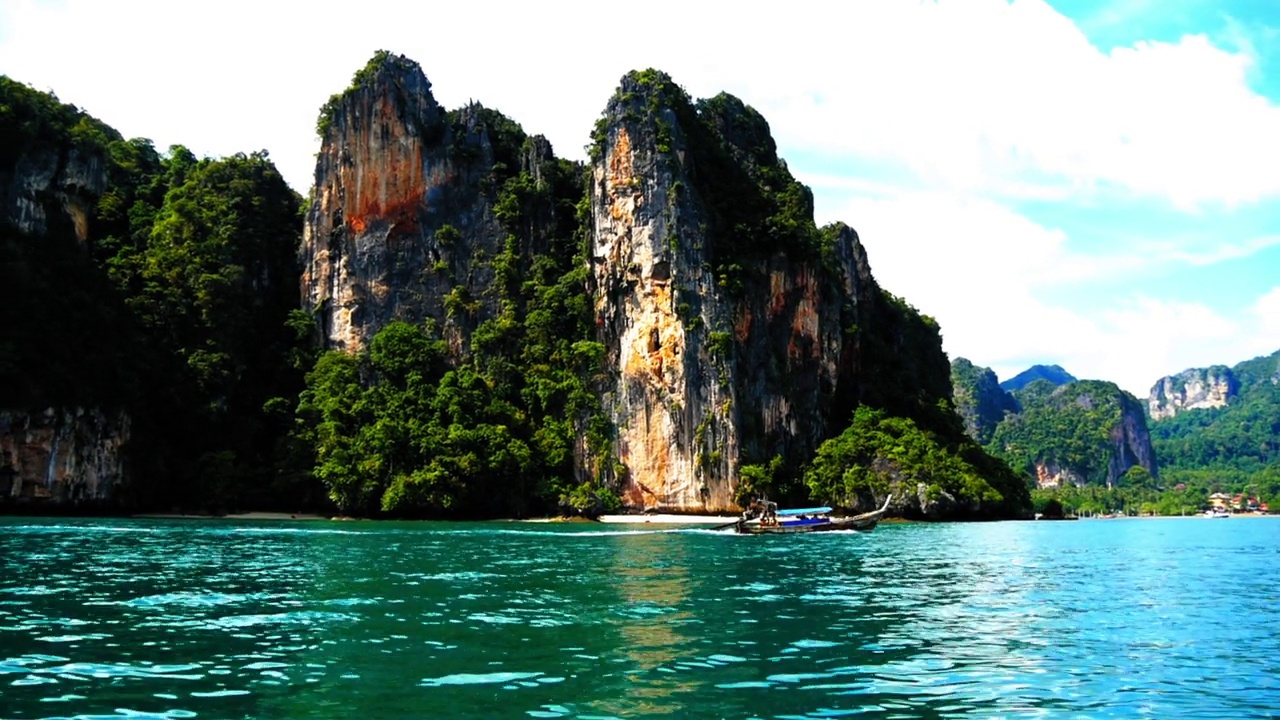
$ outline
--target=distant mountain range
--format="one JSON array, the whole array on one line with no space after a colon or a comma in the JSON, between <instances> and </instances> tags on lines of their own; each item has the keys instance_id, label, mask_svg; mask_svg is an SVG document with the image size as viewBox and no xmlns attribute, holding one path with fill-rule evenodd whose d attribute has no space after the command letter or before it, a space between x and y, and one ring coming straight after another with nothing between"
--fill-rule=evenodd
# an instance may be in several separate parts
<instances>
[{"instance_id":1,"label":"distant mountain range","mask_svg":"<svg viewBox=\"0 0 1280 720\"><path fill-rule=\"evenodd\" d=\"M1280 351L1231 366L1220 365L1190 369L1156 380L1147 398L1141 401L1108 381L1080 381L1058 365L1037 365L997 385L995 373L958 357L952 364L953 398L970 436L1044 488L1066 483L1077 485L1116 485L1131 467L1142 467L1154 476L1163 471L1166 484L1192 479L1205 483L1243 484L1263 471L1280 478L1280 355Z\"/></svg>"},{"instance_id":2,"label":"distant mountain range","mask_svg":"<svg viewBox=\"0 0 1280 720\"><path fill-rule=\"evenodd\" d=\"M1017 391L1038 380L1045 380L1055 385L1062 385L1078 380L1059 365L1034 365L1010 379L998 384L1001 389L1011 392Z\"/></svg>"}]
</instances>

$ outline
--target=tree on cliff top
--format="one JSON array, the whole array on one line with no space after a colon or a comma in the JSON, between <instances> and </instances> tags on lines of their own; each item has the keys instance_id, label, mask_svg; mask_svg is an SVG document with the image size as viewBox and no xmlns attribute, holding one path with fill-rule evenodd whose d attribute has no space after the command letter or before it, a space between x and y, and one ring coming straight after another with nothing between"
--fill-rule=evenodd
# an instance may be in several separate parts
<instances>
[{"instance_id":1,"label":"tree on cliff top","mask_svg":"<svg viewBox=\"0 0 1280 720\"><path fill-rule=\"evenodd\" d=\"M323 139L332 124L333 118L344 99L373 83L378 73L385 68L391 68L403 72L422 71L417 63L402 55L396 55L386 50L381 49L376 51L369 61L353 75L350 85L343 91L332 95L322 107L316 120L316 135Z\"/></svg>"}]
</instances>

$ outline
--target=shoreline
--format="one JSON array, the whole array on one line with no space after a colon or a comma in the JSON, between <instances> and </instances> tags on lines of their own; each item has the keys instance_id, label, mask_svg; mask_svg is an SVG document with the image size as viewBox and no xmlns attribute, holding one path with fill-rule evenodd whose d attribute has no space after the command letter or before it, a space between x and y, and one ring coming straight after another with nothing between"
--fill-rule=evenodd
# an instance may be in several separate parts
<instances>
[{"instance_id":1,"label":"shoreline","mask_svg":"<svg viewBox=\"0 0 1280 720\"><path fill-rule=\"evenodd\" d=\"M510 523L557 523L655 525L728 525L737 521L738 515L677 514L673 513L638 514L619 514L604 514L595 520L578 517L569 518L557 516L534 518L497 518L479 522ZM122 516L139 519L218 520L243 521L320 521L342 522L359 521L381 522L385 519L325 515L312 513L295 513L264 511L246 511L219 515L188 513L141 513ZM1206 518L1201 514L1178 516L1141 515L1116 517L1088 516L1073 518L1035 519L1027 518L1023 521L1098 520L1144 520L1178 518ZM1227 518L1260 518L1280 516L1275 513L1233 513ZM892 517L882 519L881 523L912 523L921 521ZM418 520L415 522L439 522L430 520Z\"/></svg>"},{"instance_id":2,"label":"shoreline","mask_svg":"<svg viewBox=\"0 0 1280 720\"><path fill-rule=\"evenodd\" d=\"M692 515L670 514L605 514L594 520L580 517L553 517L518 519L498 519L491 522L546 523L612 524L658 524L671 525L675 524L696 525L724 525L738 521L739 515Z\"/></svg>"},{"instance_id":3,"label":"shoreline","mask_svg":"<svg viewBox=\"0 0 1280 720\"><path fill-rule=\"evenodd\" d=\"M660 514L645 515L641 514L608 514L594 520L583 518L548 517L534 518L497 518L479 522L510 523L657 524L719 525L735 522L739 516ZM332 516L309 513L293 513L258 511L249 511L227 514L149 513L132 514L126 517L141 519L226 520L325 521L342 522L349 521L385 521L380 519L342 516ZM430 520L418 520L415 522L443 522Z\"/></svg>"},{"instance_id":4,"label":"shoreline","mask_svg":"<svg viewBox=\"0 0 1280 720\"><path fill-rule=\"evenodd\" d=\"M332 516L307 513L294 513L255 511L222 514L152 513L131 514L126 517L141 519L177 519L210 520L220 519L225 520L247 520L334 521L346 519Z\"/></svg>"}]
</instances>

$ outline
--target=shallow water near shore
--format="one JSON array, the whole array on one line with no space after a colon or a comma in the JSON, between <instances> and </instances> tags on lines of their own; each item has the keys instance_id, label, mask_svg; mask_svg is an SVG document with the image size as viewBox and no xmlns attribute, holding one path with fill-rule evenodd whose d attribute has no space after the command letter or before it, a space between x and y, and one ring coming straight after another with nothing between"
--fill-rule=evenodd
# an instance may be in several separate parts
<instances>
[{"instance_id":1,"label":"shallow water near shore","mask_svg":"<svg viewBox=\"0 0 1280 720\"><path fill-rule=\"evenodd\" d=\"M0 718L166 717L765 718L1036 716L1069 717L1272 717L1280 715L1280 518L1216 521L1199 518L1058 523L887 524L872 532L752 538L691 528L613 525L285 522L0 518Z\"/></svg>"}]
</instances>

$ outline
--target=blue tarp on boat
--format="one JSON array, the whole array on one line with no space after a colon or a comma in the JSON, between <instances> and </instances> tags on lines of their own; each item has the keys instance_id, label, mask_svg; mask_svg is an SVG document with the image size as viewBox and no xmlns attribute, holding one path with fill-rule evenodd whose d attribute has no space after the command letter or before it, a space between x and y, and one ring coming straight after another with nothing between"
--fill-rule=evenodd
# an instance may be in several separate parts
<instances>
[{"instance_id":1,"label":"blue tarp on boat","mask_svg":"<svg viewBox=\"0 0 1280 720\"><path fill-rule=\"evenodd\" d=\"M794 509L778 510L776 515L782 517L787 516L818 514L823 514L830 513L833 508L827 507L814 507L816 508Z\"/></svg>"}]
</instances>

